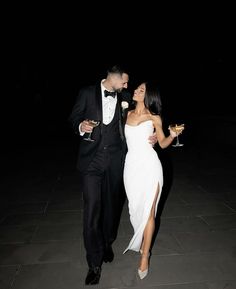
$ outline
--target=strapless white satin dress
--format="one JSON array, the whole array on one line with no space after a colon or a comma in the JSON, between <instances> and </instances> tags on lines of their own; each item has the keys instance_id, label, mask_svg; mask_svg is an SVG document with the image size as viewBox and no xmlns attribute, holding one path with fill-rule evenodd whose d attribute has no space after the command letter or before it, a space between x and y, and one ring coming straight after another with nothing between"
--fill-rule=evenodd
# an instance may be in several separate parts
<instances>
[{"instance_id":1,"label":"strapless white satin dress","mask_svg":"<svg viewBox=\"0 0 236 289\"><path fill-rule=\"evenodd\" d=\"M163 183L163 173L162 166L156 151L153 148L148 139L153 133L153 125L152 120L147 120L136 126L132 126L127 124L125 126L125 133L128 149L125 161L124 171L123 175L124 179L124 184L127 196L130 220L134 230L134 234L128 246L123 253L124 253L128 250L139 251L142 242L144 230L148 220L157 190L159 184L159 192L155 208L155 215L156 215L158 203L160 199Z\"/></svg>"}]
</instances>

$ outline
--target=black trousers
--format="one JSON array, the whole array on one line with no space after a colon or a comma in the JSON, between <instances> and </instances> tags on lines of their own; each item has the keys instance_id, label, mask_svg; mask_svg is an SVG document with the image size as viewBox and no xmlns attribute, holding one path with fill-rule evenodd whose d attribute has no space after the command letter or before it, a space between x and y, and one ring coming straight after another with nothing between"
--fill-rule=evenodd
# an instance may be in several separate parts
<instances>
[{"instance_id":1,"label":"black trousers","mask_svg":"<svg viewBox=\"0 0 236 289\"><path fill-rule=\"evenodd\" d=\"M122 209L125 199L125 194L123 188L123 171L122 150L119 148L102 148L96 153L95 157L89 166L86 172L83 176L83 199L84 203L83 226L83 231L84 243L86 251L86 256L89 267L101 266L105 247L111 245L116 238Z\"/></svg>"}]
</instances>

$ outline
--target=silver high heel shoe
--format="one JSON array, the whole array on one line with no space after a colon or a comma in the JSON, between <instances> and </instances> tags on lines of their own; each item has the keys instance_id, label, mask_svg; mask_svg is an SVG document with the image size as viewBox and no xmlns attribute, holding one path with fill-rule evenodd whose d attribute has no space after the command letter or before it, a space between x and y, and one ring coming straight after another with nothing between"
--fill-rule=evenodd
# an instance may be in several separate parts
<instances>
[{"instance_id":1,"label":"silver high heel shoe","mask_svg":"<svg viewBox=\"0 0 236 289\"><path fill-rule=\"evenodd\" d=\"M140 279L144 279L148 274L148 267L146 270L142 271L139 269L138 270L138 274L140 278ZM145 258L149 259L150 255L150 251L148 254L143 254L142 250L140 250L141 256L142 254L141 258ZM149 260L148 261L149 263Z\"/></svg>"}]
</instances>

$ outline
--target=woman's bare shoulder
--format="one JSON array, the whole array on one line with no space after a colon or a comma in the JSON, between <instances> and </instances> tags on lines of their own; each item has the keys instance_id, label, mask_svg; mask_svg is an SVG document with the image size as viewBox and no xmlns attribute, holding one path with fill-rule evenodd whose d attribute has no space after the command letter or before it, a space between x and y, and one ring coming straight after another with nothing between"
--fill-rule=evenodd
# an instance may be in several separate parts
<instances>
[{"instance_id":1,"label":"woman's bare shoulder","mask_svg":"<svg viewBox=\"0 0 236 289\"><path fill-rule=\"evenodd\" d=\"M156 124L161 125L162 123L161 117L158 115L150 115L151 120Z\"/></svg>"}]
</instances>

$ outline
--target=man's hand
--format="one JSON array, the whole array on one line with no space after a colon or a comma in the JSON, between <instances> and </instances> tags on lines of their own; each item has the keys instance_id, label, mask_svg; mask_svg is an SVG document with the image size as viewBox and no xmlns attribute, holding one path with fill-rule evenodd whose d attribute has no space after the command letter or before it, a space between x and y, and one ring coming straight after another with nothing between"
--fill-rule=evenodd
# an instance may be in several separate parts
<instances>
[{"instance_id":1,"label":"man's hand","mask_svg":"<svg viewBox=\"0 0 236 289\"><path fill-rule=\"evenodd\" d=\"M80 131L83 133L88 133L92 132L93 128L89 123L89 121L87 120L83 120L85 121L81 122L80 127Z\"/></svg>"},{"instance_id":2,"label":"man's hand","mask_svg":"<svg viewBox=\"0 0 236 289\"><path fill-rule=\"evenodd\" d=\"M149 143L152 144L153 147L157 142L157 136L155 132L154 134L149 137Z\"/></svg>"}]
</instances>

